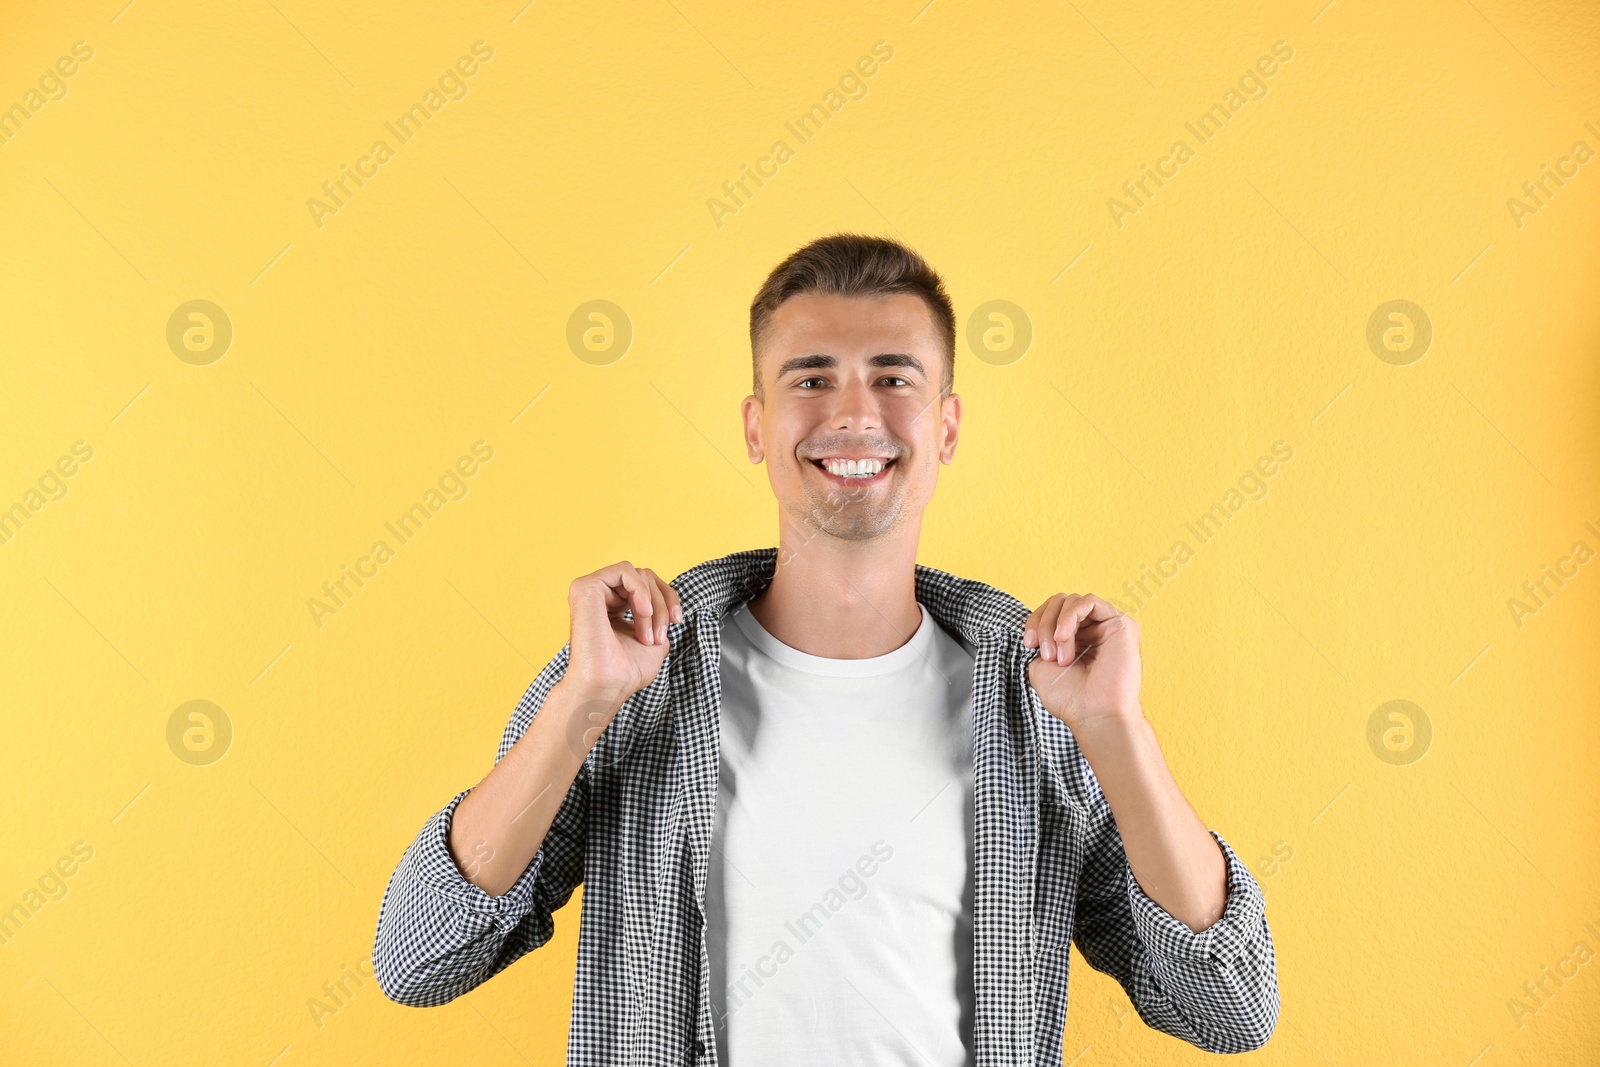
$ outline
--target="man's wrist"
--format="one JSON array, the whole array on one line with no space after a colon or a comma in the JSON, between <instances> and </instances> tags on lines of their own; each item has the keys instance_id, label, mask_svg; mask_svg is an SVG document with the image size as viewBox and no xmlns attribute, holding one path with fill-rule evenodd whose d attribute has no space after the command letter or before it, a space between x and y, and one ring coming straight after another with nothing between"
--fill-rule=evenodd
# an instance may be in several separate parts
<instances>
[{"instance_id":1,"label":"man's wrist","mask_svg":"<svg viewBox=\"0 0 1600 1067\"><path fill-rule=\"evenodd\" d=\"M617 711L630 695L624 688L587 682L568 674L559 679L552 688L552 694L561 693L572 707L591 707Z\"/></svg>"},{"instance_id":2,"label":"man's wrist","mask_svg":"<svg viewBox=\"0 0 1600 1067\"><path fill-rule=\"evenodd\" d=\"M584 683L566 675L554 685L546 701L546 708L555 713L555 719L570 754L578 760L584 760L614 718L629 695L619 688Z\"/></svg>"},{"instance_id":3,"label":"man's wrist","mask_svg":"<svg viewBox=\"0 0 1600 1067\"><path fill-rule=\"evenodd\" d=\"M1161 761L1159 741L1150 721L1140 711L1113 716L1097 716L1074 728L1073 733L1080 750L1110 795L1150 784L1155 765Z\"/></svg>"},{"instance_id":4,"label":"man's wrist","mask_svg":"<svg viewBox=\"0 0 1600 1067\"><path fill-rule=\"evenodd\" d=\"M1118 745L1134 740L1151 727L1140 705L1136 704L1127 709L1088 717L1073 729L1074 737L1079 740L1080 746Z\"/></svg>"}]
</instances>

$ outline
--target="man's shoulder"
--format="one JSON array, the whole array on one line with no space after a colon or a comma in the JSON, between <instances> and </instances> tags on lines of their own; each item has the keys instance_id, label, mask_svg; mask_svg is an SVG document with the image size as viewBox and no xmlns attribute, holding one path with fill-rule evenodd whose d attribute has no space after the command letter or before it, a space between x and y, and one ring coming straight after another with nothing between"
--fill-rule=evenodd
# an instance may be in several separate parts
<instances>
[{"instance_id":1,"label":"man's shoulder","mask_svg":"<svg viewBox=\"0 0 1600 1067\"><path fill-rule=\"evenodd\" d=\"M670 583L680 596L686 617L709 610L722 614L730 606L751 598L769 583L775 571L778 549L773 547L737 551L702 561L679 573Z\"/></svg>"},{"instance_id":2,"label":"man's shoulder","mask_svg":"<svg viewBox=\"0 0 1600 1067\"><path fill-rule=\"evenodd\" d=\"M1021 632L1030 611L1020 599L1004 590L981 580L964 576L918 563L916 567L917 598L937 613L941 610L964 630Z\"/></svg>"}]
</instances>

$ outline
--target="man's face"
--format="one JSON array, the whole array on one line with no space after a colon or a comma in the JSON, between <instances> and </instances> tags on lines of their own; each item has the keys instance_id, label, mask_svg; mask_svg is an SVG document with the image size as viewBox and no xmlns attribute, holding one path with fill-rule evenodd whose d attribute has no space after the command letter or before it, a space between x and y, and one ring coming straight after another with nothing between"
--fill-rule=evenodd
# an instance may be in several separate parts
<instances>
[{"instance_id":1,"label":"man's face","mask_svg":"<svg viewBox=\"0 0 1600 1067\"><path fill-rule=\"evenodd\" d=\"M750 461L767 460L769 480L780 504L806 528L846 540L869 540L920 518L936 486L938 463L952 463L960 417L960 397L939 395L945 359L930 307L917 295L901 294L864 298L809 293L789 298L774 314L759 363L764 400L747 397L742 405Z\"/></svg>"}]
</instances>

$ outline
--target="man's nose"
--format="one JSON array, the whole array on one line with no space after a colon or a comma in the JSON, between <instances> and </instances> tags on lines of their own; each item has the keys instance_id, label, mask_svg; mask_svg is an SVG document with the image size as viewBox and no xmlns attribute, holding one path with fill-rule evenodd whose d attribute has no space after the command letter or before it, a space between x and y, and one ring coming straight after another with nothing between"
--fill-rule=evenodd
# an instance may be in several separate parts
<instances>
[{"instance_id":1,"label":"man's nose","mask_svg":"<svg viewBox=\"0 0 1600 1067\"><path fill-rule=\"evenodd\" d=\"M836 403L831 416L831 425L836 429L853 429L858 431L879 428L881 424L881 414L876 396L867 382L857 379L845 380L838 391Z\"/></svg>"}]
</instances>

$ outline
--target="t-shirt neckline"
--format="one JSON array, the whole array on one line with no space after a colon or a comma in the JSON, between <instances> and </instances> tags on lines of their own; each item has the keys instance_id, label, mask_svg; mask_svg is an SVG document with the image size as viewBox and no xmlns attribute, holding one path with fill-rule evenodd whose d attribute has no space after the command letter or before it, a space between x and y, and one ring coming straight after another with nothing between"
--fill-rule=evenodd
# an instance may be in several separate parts
<instances>
[{"instance_id":1,"label":"t-shirt neckline","mask_svg":"<svg viewBox=\"0 0 1600 1067\"><path fill-rule=\"evenodd\" d=\"M734 612L733 621L745 638L759 651L781 665L809 674L847 678L879 676L905 668L920 659L926 659L931 651L935 623L930 612L919 602L921 620L917 629L903 645L880 656L856 659L845 659L814 656L785 644L769 633L749 611L748 603L743 604Z\"/></svg>"}]
</instances>

